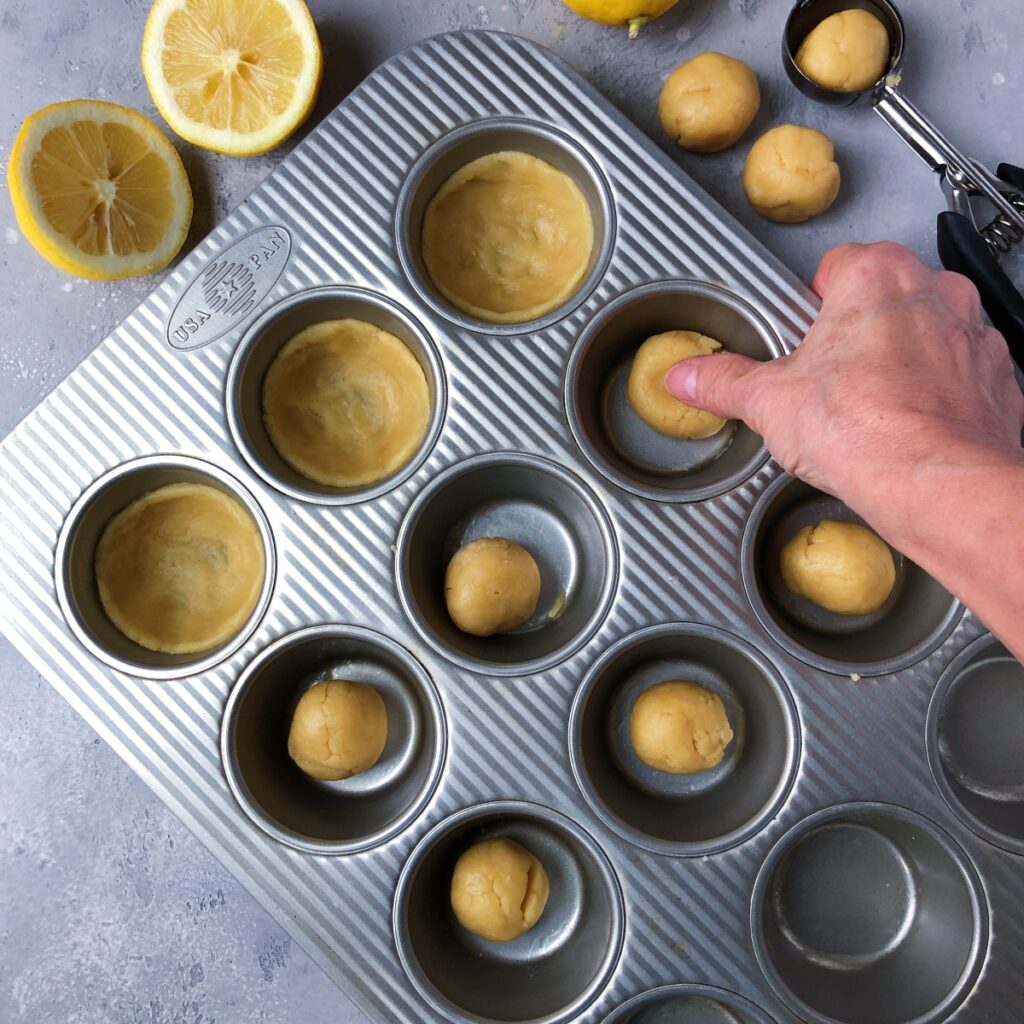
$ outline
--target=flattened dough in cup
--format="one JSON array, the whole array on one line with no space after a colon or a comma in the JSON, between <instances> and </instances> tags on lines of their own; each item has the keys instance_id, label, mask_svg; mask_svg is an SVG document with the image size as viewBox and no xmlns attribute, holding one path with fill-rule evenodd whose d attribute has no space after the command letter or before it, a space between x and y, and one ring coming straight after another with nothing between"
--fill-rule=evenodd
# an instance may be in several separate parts
<instances>
[{"instance_id":1,"label":"flattened dough in cup","mask_svg":"<svg viewBox=\"0 0 1024 1024\"><path fill-rule=\"evenodd\" d=\"M876 84L882 77L889 63L890 41L886 27L876 16L863 9L853 8L832 15L822 21L808 34L798 49L795 60L798 67L806 76L824 88L840 92L860 92Z\"/></svg>"},{"instance_id":2,"label":"flattened dough in cup","mask_svg":"<svg viewBox=\"0 0 1024 1024\"><path fill-rule=\"evenodd\" d=\"M885 604L893 590L896 578L895 565L890 549L873 531L857 523L825 519L816 525L803 527L783 548L779 559L783 581L792 592L834 613L842 615L864 615L873 613Z\"/></svg>"},{"instance_id":3,"label":"flattened dough in cup","mask_svg":"<svg viewBox=\"0 0 1024 1024\"><path fill-rule=\"evenodd\" d=\"M503 538L487 537L472 541L458 550L447 567L445 579L445 598L449 614L456 626L464 632L478 636L488 636L513 629L527 621L536 609L541 587L540 572L530 552L515 542Z\"/></svg>"},{"instance_id":4,"label":"flattened dough in cup","mask_svg":"<svg viewBox=\"0 0 1024 1024\"><path fill-rule=\"evenodd\" d=\"M253 612L263 585L265 568L263 540L250 513L234 498L215 487L181 482L146 493L112 518L104 530L96 549L95 570L100 600L109 619L125 636L149 650L172 654L194 654L214 648L236 634Z\"/></svg>"},{"instance_id":5,"label":"flattened dough in cup","mask_svg":"<svg viewBox=\"0 0 1024 1024\"><path fill-rule=\"evenodd\" d=\"M712 436L722 430L727 420L679 401L665 387L665 376L673 365L688 358L716 353L723 347L718 341L694 331L676 330L652 336L639 347L631 367L627 387L627 398L634 411L653 429L664 435L681 439L700 439Z\"/></svg>"},{"instance_id":6,"label":"flattened dough in cup","mask_svg":"<svg viewBox=\"0 0 1024 1024\"><path fill-rule=\"evenodd\" d=\"M417 358L399 338L374 325L354 318L317 323L306 328L285 344L268 369L263 386L263 418L270 439L282 458L300 474L324 486L353 488L369 486L392 475L410 460L422 443L430 416L430 395L424 372Z\"/></svg>"},{"instance_id":7,"label":"flattened dough in cup","mask_svg":"<svg viewBox=\"0 0 1024 1024\"><path fill-rule=\"evenodd\" d=\"M559 306L575 292L587 271L594 242L594 231L588 201L570 176L537 157L523 152L503 151L479 157L452 175L429 202L423 220L422 255L428 274L442 295L459 310L484 322L515 323L536 319Z\"/></svg>"},{"instance_id":8,"label":"flattened dough in cup","mask_svg":"<svg viewBox=\"0 0 1024 1024\"><path fill-rule=\"evenodd\" d=\"M532 928L543 912L549 895L549 880L539 859L519 843L502 837L477 842L459 857L452 875L450 895L451 905L460 924L470 932L490 941L507 942L517 938Z\"/></svg>"}]
</instances>

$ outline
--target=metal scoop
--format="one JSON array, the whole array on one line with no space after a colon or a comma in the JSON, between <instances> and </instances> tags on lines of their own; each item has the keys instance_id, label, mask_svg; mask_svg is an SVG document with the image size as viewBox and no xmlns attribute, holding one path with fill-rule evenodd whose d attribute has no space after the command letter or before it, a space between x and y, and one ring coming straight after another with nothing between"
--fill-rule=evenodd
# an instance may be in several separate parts
<instances>
[{"instance_id":1,"label":"metal scoop","mask_svg":"<svg viewBox=\"0 0 1024 1024\"><path fill-rule=\"evenodd\" d=\"M949 208L937 217L938 253L944 268L966 275L977 287L990 321L1003 335L1019 368L1024 372L1024 299L998 261L1024 240L1024 169L1003 162L994 174L954 146L900 90L905 34L903 19L891 0L799 0L788 17L783 42L783 60L788 76L795 86L812 100L835 105L871 103L876 111L919 156L937 173ZM877 16L887 28L890 42L890 57L887 72L874 86L861 92L837 92L823 87L805 75L796 64L796 54L805 37L827 16L857 7Z\"/></svg>"}]
</instances>

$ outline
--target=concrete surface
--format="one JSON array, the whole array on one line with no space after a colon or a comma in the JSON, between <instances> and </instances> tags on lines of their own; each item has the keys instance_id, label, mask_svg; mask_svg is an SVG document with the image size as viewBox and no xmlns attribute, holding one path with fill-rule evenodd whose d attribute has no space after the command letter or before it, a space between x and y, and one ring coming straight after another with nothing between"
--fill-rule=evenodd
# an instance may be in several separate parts
<instances>
[{"instance_id":1,"label":"concrete surface","mask_svg":"<svg viewBox=\"0 0 1024 1024\"><path fill-rule=\"evenodd\" d=\"M75 1024L211 1024L215 1022L356 1022L364 1019L225 871L3 640L0 647L0 1021ZM746 59L760 75L765 102L753 132L787 120L824 128L836 142L845 182L840 203L811 225L786 229L761 222L746 206L737 180L746 145L724 155L698 158L676 151L680 164L802 275L809 278L823 250L842 241L893 237L933 260L933 217L943 204L926 171L870 111L817 108L789 87L779 62L780 34L790 0L685 0L631 44L623 33L577 20L556 0L312 0L326 52L324 86L313 124L376 64L424 35L464 27L504 28L545 44L568 59L643 128L656 133L655 101L665 73L701 49L721 49ZM1023 162L1024 24L1019 0L900 0L909 30L905 88L961 146L991 165L1001 158ZM78 96L118 100L157 118L136 57L148 4L143 0L0 0L0 158L5 162L20 121L43 104ZM7 433L154 285L149 279L97 285L65 276L42 261L20 236L7 197L0 197L0 435ZM216 156L179 144L198 202L189 248L268 173L284 151L246 161Z\"/></svg>"}]
</instances>

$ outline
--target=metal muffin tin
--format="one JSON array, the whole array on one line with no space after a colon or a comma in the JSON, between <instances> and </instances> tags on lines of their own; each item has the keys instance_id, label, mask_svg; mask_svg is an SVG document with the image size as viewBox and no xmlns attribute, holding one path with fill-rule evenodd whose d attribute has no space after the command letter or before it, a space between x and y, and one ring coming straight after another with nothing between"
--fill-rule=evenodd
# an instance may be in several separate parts
<instances>
[{"instance_id":1,"label":"metal muffin tin","mask_svg":"<svg viewBox=\"0 0 1024 1024\"><path fill-rule=\"evenodd\" d=\"M626 414L616 376L645 331L675 327L713 330L726 345L766 357L791 350L814 318L813 296L557 57L514 36L466 31L427 40L374 71L1 445L0 609L5 633L370 1016L380 1021L670 1021L848 1024L1018 1023L1024 1016L1024 902L1020 778L988 750L1013 751L1022 672L959 606L906 564L893 606L853 637L781 604L766 581L772 531L827 499L790 482L741 429L723 449L655 445ZM260 526L269 558L265 600L237 640L199 661L166 661L126 647L98 615L89 555L102 520L146 487L196 473L240 496ZM591 205L598 241L589 278L565 307L527 326L491 328L452 313L430 289L417 254L417 226L432 189L461 162L509 146L535 152L575 175ZM291 329L323 315L361 315L396 330L419 357L432 387L434 418L422 451L403 472L362 494L314 490L276 463L255 411L261 369ZM281 753L290 707L305 687L333 670L376 683L387 700L395 732L377 768L347 783L312 784ZM549 581L539 617L516 635L478 644L453 632L440 609L441 568L452 545L486 530L529 539ZM621 730L631 688L678 671L720 691L737 737L725 761L706 778L664 780L632 760ZM444 891L455 857L476 835L515 834L544 860L553 884L550 905L535 930L505 947L475 941L455 926ZM962 726L977 701L986 731Z\"/></svg>"}]
</instances>

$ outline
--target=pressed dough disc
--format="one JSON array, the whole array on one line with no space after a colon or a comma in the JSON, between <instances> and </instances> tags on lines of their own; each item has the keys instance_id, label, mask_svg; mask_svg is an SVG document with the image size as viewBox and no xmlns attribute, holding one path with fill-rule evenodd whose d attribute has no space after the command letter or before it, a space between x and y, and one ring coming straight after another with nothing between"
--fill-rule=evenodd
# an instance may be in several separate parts
<instances>
[{"instance_id":1,"label":"pressed dough disc","mask_svg":"<svg viewBox=\"0 0 1024 1024\"><path fill-rule=\"evenodd\" d=\"M417 358L401 340L371 323L353 319L320 322L304 329L283 347L267 371L263 387L264 422L270 439L283 459L305 477L328 487L351 488L368 486L392 475L412 458L426 434L430 413L430 395L424 372Z\"/></svg>"},{"instance_id":2,"label":"pressed dough disc","mask_svg":"<svg viewBox=\"0 0 1024 1024\"><path fill-rule=\"evenodd\" d=\"M149 650L172 654L193 654L216 647L238 632L253 611L263 585L265 567L263 541L251 514L234 498L216 488L201 484L172 484L147 493L112 518L102 534L96 551L95 570L101 604L112 623L129 638Z\"/></svg>"},{"instance_id":3,"label":"pressed dough disc","mask_svg":"<svg viewBox=\"0 0 1024 1024\"><path fill-rule=\"evenodd\" d=\"M537 157L521 152L507 151L486 155L462 167L444 183L427 207L423 221L422 256L430 278L446 299L461 311L489 323L517 323L540 317L562 304L577 289L588 268L595 236L587 199L570 176Z\"/></svg>"}]
</instances>

